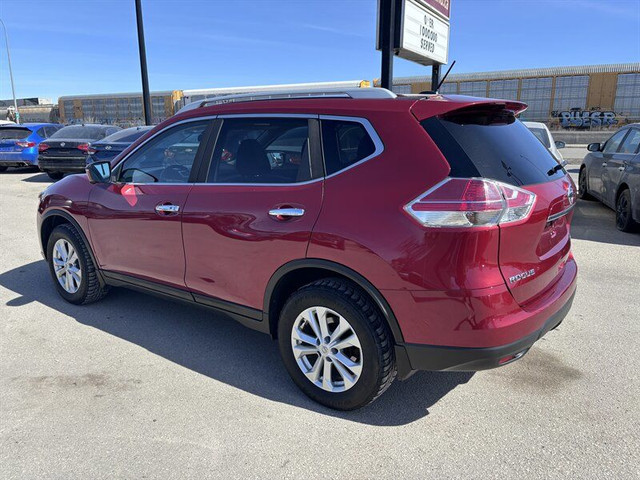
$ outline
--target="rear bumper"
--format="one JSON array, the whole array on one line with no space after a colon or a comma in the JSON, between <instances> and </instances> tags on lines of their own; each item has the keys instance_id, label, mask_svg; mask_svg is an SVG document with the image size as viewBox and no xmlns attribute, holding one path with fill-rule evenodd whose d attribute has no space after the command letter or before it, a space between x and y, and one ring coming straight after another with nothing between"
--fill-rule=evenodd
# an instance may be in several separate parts
<instances>
[{"instance_id":1,"label":"rear bumper","mask_svg":"<svg viewBox=\"0 0 640 480\"><path fill-rule=\"evenodd\" d=\"M510 294L506 296L499 288L496 292L468 291L459 296L451 294L442 296L430 291L427 296L416 295L415 291L408 297L388 295L388 300L397 317L404 336L404 342L396 346L396 356L401 377L406 377L412 371L421 370L473 371L498 367L521 357L539 339L563 320L570 309L575 295L577 280L577 268L574 258L570 255L559 278L551 288L538 298L523 306L518 305ZM398 303L398 298L404 298L405 304Z\"/></svg>"},{"instance_id":2,"label":"rear bumper","mask_svg":"<svg viewBox=\"0 0 640 480\"><path fill-rule=\"evenodd\" d=\"M522 357L536 341L543 337L546 333L555 328L563 321L571 307L575 294L575 289L570 297L558 311L551 315L540 329L527 336L509 344L493 347L466 348L412 344L405 344L396 346L396 356L401 366L401 376L406 377L411 371L422 370L453 371L476 371L495 368L509 363Z\"/></svg>"},{"instance_id":3,"label":"rear bumper","mask_svg":"<svg viewBox=\"0 0 640 480\"><path fill-rule=\"evenodd\" d=\"M32 154L24 152L0 152L0 166L17 167L30 166L34 166L38 164L38 159L37 154Z\"/></svg>"},{"instance_id":4,"label":"rear bumper","mask_svg":"<svg viewBox=\"0 0 640 480\"><path fill-rule=\"evenodd\" d=\"M87 162L86 157L68 157L48 158L40 156L38 162L39 170L45 171L71 173L73 172L77 173L81 173L85 171L86 164Z\"/></svg>"}]
</instances>

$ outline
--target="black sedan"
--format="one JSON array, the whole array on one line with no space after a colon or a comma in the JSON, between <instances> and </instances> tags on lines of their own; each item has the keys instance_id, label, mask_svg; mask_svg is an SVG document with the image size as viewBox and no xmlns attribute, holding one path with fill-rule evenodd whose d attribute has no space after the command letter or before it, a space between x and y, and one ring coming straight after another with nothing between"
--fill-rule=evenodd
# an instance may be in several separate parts
<instances>
[{"instance_id":1,"label":"black sedan","mask_svg":"<svg viewBox=\"0 0 640 480\"><path fill-rule=\"evenodd\" d=\"M105 138L96 142L92 142L89 149L89 155L88 162L93 162L110 161L123 151L140 137L153 128L153 126L138 126L124 129L112 134Z\"/></svg>"},{"instance_id":2,"label":"black sedan","mask_svg":"<svg viewBox=\"0 0 640 480\"><path fill-rule=\"evenodd\" d=\"M84 172L91 142L96 142L122 129L118 126L108 125L83 124L66 126L56 132L39 145L38 163L40 170L46 172L53 180L58 180L66 173L77 173Z\"/></svg>"},{"instance_id":3,"label":"black sedan","mask_svg":"<svg viewBox=\"0 0 640 480\"><path fill-rule=\"evenodd\" d=\"M619 230L627 232L635 230L640 222L640 123L628 125L619 130L603 144L593 143L588 145L589 153L585 157L582 163L579 174L579 197L585 199L597 199L616 211L616 225Z\"/></svg>"}]
</instances>

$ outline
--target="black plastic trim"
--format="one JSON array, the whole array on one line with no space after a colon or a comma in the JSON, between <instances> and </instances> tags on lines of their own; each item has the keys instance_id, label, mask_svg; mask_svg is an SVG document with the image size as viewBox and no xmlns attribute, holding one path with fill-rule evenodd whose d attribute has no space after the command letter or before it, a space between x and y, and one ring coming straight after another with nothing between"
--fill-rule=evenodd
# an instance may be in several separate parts
<instances>
[{"instance_id":1,"label":"black plastic trim","mask_svg":"<svg viewBox=\"0 0 640 480\"><path fill-rule=\"evenodd\" d=\"M313 268L322 269L340 274L349 279L361 287L365 292L371 296L386 319L390 328L396 344L403 343L403 338L402 333L397 320L389 304L380 292L364 277L355 271L341 264L322 259L309 258L292 261L280 267L272 276L267 285L265 292L263 306L263 322L269 324L269 311L273 293L280 280L293 271L306 268Z\"/></svg>"},{"instance_id":2,"label":"black plastic trim","mask_svg":"<svg viewBox=\"0 0 640 480\"><path fill-rule=\"evenodd\" d=\"M501 366L499 360L508 356L527 352L531 346L549 331L555 328L563 321L570 309L575 296L575 291L561 309L549 318L541 329L513 343L495 347L473 348L439 346L415 344L409 344L397 345L396 352L400 349L404 349L412 370L451 371L476 371L494 368Z\"/></svg>"},{"instance_id":3,"label":"black plastic trim","mask_svg":"<svg viewBox=\"0 0 640 480\"><path fill-rule=\"evenodd\" d=\"M144 293L148 293L179 301L212 309L229 316L243 325L255 330L265 333L269 333L269 326L262 321L262 311L237 304L220 299L200 294L195 294L185 289L169 286L152 281L121 273L103 270L102 272L107 284L112 286L129 288L140 291Z\"/></svg>"}]
</instances>

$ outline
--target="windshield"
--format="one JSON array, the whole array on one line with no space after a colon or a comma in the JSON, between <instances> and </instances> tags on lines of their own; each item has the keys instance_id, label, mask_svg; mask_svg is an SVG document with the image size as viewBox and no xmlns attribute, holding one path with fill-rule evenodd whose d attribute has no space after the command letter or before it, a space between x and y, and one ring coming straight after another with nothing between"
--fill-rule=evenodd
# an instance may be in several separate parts
<instances>
[{"instance_id":1,"label":"windshield","mask_svg":"<svg viewBox=\"0 0 640 480\"><path fill-rule=\"evenodd\" d=\"M85 126L76 125L64 127L49 137L51 139L76 139L97 140L103 138L105 134L106 127L98 126Z\"/></svg>"},{"instance_id":2,"label":"windshield","mask_svg":"<svg viewBox=\"0 0 640 480\"><path fill-rule=\"evenodd\" d=\"M10 127L8 128L0 128L0 140L17 140L25 138L29 136L32 132L28 128L20 127Z\"/></svg>"},{"instance_id":3,"label":"windshield","mask_svg":"<svg viewBox=\"0 0 640 480\"><path fill-rule=\"evenodd\" d=\"M422 125L444 155L451 167L450 176L463 178L480 177L490 178L514 185L528 185L542 183L560 178L566 174L557 161L538 139L532 135L524 125L514 117L512 112L487 108L482 110L474 109L455 113L441 117L433 117L423 121Z\"/></svg>"},{"instance_id":4,"label":"windshield","mask_svg":"<svg viewBox=\"0 0 640 480\"><path fill-rule=\"evenodd\" d=\"M550 148L550 143L549 138L545 130L541 128L529 127L527 127L535 136L546 148Z\"/></svg>"}]
</instances>

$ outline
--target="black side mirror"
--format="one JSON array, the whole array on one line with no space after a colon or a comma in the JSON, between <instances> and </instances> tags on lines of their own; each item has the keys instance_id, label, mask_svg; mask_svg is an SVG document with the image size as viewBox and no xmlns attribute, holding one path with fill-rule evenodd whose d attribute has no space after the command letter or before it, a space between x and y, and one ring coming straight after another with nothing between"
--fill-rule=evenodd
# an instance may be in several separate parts
<instances>
[{"instance_id":1,"label":"black side mirror","mask_svg":"<svg viewBox=\"0 0 640 480\"><path fill-rule=\"evenodd\" d=\"M601 151L601 143L591 143L587 146L587 150L591 152L597 152Z\"/></svg>"},{"instance_id":2,"label":"black side mirror","mask_svg":"<svg viewBox=\"0 0 640 480\"><path fill-rule=\"evenodd\" d=\"M111 163L107 161L103 162L92 163L86 166L85 170L88 178L91 183L110 183L111 179Z\"/></svg>"},{"instance_id":3,"label":"black side mirror","mask_svg":"<svg viewBox=\"0 0 640 480\"><path fill-rule=\"evenodd\" d=\"M555 144L556 148L561 149L566 147L566 143L563 141L555 141Z\"/></svg>"}]
</instances>

